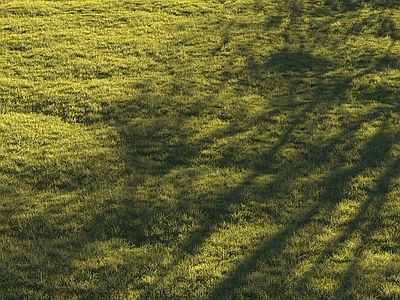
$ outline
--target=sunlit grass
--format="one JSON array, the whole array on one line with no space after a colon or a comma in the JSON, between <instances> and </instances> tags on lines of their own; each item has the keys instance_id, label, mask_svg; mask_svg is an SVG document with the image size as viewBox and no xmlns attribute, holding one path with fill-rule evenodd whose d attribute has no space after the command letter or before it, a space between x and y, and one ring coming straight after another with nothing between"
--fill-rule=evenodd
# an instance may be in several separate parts
<instances>
[{"instance_id":1,"label":"sunlit grass","mask_svg":"<svg viewBox=\"0 0 400 300\"><path fill-rule=\"evenodd\" d=\"M0 299L396 299L400 297L400 200L400 123L399 99L400 6L393 1L296 1L245 0L239 1L97 1L15 1L5 0L0 5Z\"/></svg>"}]
</instances>

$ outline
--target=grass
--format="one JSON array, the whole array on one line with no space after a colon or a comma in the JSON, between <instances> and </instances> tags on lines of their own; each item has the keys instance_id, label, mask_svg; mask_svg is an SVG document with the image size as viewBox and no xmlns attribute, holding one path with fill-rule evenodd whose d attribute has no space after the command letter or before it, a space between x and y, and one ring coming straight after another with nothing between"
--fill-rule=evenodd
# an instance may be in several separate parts
<instances>
[{"instance_id":1,"label":"grass","mask_svg":"<svg viewBox=\"0 0 400 300\"><path fill-rule=\"evenodd\" d=\"M270 0L211 1L33 0L22 1L4 0L0 5L0 299L400 299L400 130L399 84L400 80L400 6L393 1L377 0L274 1Z\"/></svg>"}]
</instances>

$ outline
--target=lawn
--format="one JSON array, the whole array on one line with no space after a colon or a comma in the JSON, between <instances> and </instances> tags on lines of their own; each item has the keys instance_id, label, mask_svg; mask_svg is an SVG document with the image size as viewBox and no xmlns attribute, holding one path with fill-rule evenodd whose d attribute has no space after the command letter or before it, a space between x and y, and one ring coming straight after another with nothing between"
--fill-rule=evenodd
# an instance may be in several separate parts
<instances>
[{"instance_id":1,"label":"lawn","mask_svg":"<svg viewBox=\"0 0 400 300\"><path fill-rule=\"evenodd\" d=\"M387 299L400 299L400 2L389 0L153 0L2 0L0 8L0 299Z\"/></svg>"}]
</instances>

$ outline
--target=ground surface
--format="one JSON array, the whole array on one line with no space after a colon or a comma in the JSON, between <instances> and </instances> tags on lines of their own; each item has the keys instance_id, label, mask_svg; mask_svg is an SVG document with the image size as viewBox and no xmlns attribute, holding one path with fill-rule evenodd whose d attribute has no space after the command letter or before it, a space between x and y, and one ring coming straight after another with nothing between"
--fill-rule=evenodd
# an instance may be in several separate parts
<instances>
[{"instance_id":1,"label":"ground surface","mask_svg":"<svg viewBox=\"0 0 400 300\"><path fill-rule=\"evenodd\" d=\"M0 7L0 299L400 299L400 5L388 0L321 0L153 1L135 0L36 0L18 1L2 0Z\"/></svg>"}]
</instances>

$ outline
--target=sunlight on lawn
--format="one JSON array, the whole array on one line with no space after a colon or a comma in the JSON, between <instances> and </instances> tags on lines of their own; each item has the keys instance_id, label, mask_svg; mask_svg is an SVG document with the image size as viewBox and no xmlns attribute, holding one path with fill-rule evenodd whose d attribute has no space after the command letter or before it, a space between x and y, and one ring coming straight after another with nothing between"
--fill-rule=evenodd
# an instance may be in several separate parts
<instances>
[{"instance_id":1,"label":"sunlight on lawn","mask_svg":"<svg viewBox=\"0 0 400 300\"><path fill-rule=\"evenodd\" d=\"M400 224L400 111L399 96L400 6L392 1L378 0L352 1L330 0L319 1L275 0L207 1L110 1L7 1L0 3L0 214L0 298L10 299L396 299L400 297Z\"/></svg>"}]
</instances>

